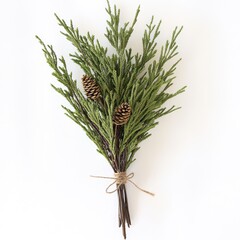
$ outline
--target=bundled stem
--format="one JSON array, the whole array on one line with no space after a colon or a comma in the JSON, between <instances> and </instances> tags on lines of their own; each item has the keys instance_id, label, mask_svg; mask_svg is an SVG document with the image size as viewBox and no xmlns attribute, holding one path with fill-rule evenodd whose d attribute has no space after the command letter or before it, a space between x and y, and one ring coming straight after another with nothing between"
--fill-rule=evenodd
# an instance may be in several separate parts
<instances>
[{"instance_id":1,"label":"bundled stem","mask_svg":"<svg viewBox=\"0 0 240 240\"><path fill-rule=\"evenodd\" d=\"M128 204L127 193L125 184L120 184L122 185L117 185L118 203L119 227L122 227L122 231L124 238L125 240L126 238L126 222L129 228L131 224L131 221ZM116 142L115 149L115 164L118 168L114 169L115 173L118 172L126 172L126 166L127 160L125 156L121 156L119 153L119 144L121 139L122 133L122 126L114 125L115 131L115 144Z\"/></svg>"},{"instance_id":2,"label":"bundled stem","mask_svg":"<svg viewBox=\"0 0 240 240\"><path fill-rule=\"evenodd\" d=\"M124 184L119 187L117 192L118 192L119 210L119 227L122 227L122 231L124 238L125 240L126 238L126 223L130 228L131 222L130 215L128 205L127 195L126 188L125 184Z\"/></svg>"}]
</instances>

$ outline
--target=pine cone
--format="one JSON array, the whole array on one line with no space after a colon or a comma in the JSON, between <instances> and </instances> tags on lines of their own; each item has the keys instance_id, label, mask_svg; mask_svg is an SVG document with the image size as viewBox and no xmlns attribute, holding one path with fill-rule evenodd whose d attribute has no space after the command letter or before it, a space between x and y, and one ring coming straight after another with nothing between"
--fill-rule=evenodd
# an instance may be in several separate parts
<instances>
[{"instance_id":1,"label":"pine cone","mask_svg":"<svg viewBox=\"0 0 240 240\"><path fill-rule=\"evenodd\" d=\"M130 117L131 113L131 106L127 103L123 103L115 109L115 112L113 118L113 122L117 125L123 125L127 123Z\"/></svg>"},{"instance_id":2,"label":"pine cone","mask_svg":"<svg viewBox=\"0 0 240 240\"><path fill-rule=\"evenodd\" d=\"M92 100L97 100L100 96L100 89L95 80L89 76L85 75L82 78L83 87L87 97L91 99Z\"/></svg>"}]
</instances>

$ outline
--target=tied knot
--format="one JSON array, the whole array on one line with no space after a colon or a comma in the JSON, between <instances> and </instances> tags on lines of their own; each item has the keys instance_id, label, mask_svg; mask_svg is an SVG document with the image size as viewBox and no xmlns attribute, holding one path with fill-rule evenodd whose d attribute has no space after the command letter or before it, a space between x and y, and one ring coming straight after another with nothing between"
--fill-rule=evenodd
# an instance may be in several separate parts
<instances>
[{"instance_id":1,"label":"tied knot","mask_svg":"<svg viewBox=\"0 0 240 240\"><path fill-rule=\"evenodd\" d=\"M118 173L114 173L115 178L116 180L116 184L119 185L126 184L130 179L134 177L134 173L130 173L129 175L126 175L126 172L116 172Z\"/></svg>"},{"instance_id":2,"label":"tied knot","mask_svg":"<svg viewBox=\"0 0 240 240\"><path fill-rule=\"evenodd\" d=\"M129 182L133 185L138 189L143 192L152 196L156 195L155 194L146 190L143 189L139 187L136 183L131 180L134 176L134 174L133 172L127 175L126 172L116 172L115 174L114 172L114 177L98 176L90 176L95 178L110 179L114 181L106 188L106 193L111 194L117 191L120 187L122 185L127 184L125 183ZM115 189L111 191L110 188L116 184L116 188Z\"/></svg>"}]
</instances>

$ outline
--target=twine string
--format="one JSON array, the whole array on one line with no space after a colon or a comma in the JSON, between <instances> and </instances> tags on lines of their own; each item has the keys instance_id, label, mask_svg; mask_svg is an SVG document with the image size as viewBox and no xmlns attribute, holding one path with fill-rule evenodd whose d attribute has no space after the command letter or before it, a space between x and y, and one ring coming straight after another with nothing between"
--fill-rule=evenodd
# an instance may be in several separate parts
<instances>
[{"instance_id":1,"label":"twine string","mask_svg":"<svg viewBox=\"0 0 240 240\"><path fill-rule=\"evenodd\" d=\"M129 182L133 185L138 189L143 192L152 196L156 195L155 194L146 190L143 189L138 186L135 182L131 180L134 176L134 174L133 172L127 175L126 172L116 172L118 173L114 173L114 177L99 176L95 176L91 175L91 177L96 178L107 179L114 180L106 189L106 193L111 194L117 191L121 185L123 185ZM116 184L116 188L113 190L108 190L115 184Z\"/></svg>"}]
</instances>

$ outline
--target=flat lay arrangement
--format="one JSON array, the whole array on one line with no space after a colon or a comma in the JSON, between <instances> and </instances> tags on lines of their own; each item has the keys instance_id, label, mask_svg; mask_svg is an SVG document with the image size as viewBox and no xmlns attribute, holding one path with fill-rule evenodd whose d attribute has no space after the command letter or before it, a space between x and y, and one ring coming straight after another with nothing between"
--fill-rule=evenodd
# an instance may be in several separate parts
<instances>
[{"instance_id":1,"label":"flat lay arrangement","mask_svg":"<svg viewBox=\"0 0 240 240\"><path fill-rule=\"evenodd\" d=\"M139 144L151 135L148 131L157 125L159 118L178 109L175 105L169 108L164 107L165 102L183 92L186 88L184 87L172 93L170 89L175 79L174 73L178 64L181 59L175 59L178 54L178 46L176 41L182 29L177 27L173 31L171 37L161 47L157 47L157 39L160 33L161 21L155 24L153 16L144 32L143 37L139 40L142 45L142 53L137 53L127 45L134 29L141 8L138 8L132 22L120 23L120 11L116 6L112 7L108 0L106 10L108 17L105 35L109 43L107 47L102 46L99 40L92 34L81 35L79 28L75 27L72 21L68 23L56 15L58 23L62 29L62 33L71 44L76 48L76 52L70 54L70 58L81 68L84 74L75 78L68 68L64 57L57 57L52 45L47 45L38 37L48 64L52 69L52 73L60 85L52 84L53 88L67 100L68 106L62 106L67 116L80 126L91 140L96 144L97 150L106 159L113 171L113 176L91 176L111 182L106 189L107 193L116 193L118 197L118 220L125 240L126 238L126 226L130 227L131 221L126 187L127 183L132 184L138 190L143 192L143 194L154 195L154 194L138 185L134 180L134 172L129 171L129 167L135 160L135 154L139 149ZM79 88L81 83L84 91ZM141 174L144 179L144 171ZM108 52L111 47L111 54Z\"/></svg>"}]
</instances>

